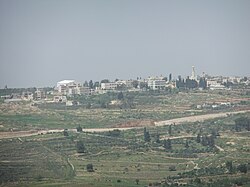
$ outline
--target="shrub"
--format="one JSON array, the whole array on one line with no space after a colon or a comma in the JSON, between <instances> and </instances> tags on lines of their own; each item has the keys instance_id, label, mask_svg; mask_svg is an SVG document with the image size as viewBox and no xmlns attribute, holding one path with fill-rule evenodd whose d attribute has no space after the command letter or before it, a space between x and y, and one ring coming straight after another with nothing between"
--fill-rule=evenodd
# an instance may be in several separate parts
<instances>
[{"instance_id":1,"label":"shrub","mask_svg":"<svg viewBox=\"0 0 250 187\"><path fill-rule=\"evenodd\" d=\"M86 168L88 172L94 172L93 165L94 164L87 164Z\"/></svg>"},{"instance_id":2,"label":"shrub","mask_svg":"<svg viewBox=\"0 0 250 187\"><path fill-rule=\"evenodd\" d=\"M82 140L81 140L79 141L78 141L76 145L77 151L79 153L84 153L86 150L85 146Z\"/></svg>"}]
</instances>

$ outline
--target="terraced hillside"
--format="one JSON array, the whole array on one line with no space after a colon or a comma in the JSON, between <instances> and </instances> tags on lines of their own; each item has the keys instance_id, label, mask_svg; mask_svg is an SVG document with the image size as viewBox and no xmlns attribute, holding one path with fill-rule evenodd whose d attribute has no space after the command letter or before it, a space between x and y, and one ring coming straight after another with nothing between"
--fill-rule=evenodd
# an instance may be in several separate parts
<instances>
[{"instance_id":1,"label":"terraced hillside","mask_svg":"<svg viewBox=\"0 0 250 187\"><path fill-rule=\"evenodd\" d=\"M250 114L247 110L248 104L234 105L236 107L215 110L182 109L181 111L164 109L167 105L159 103L167 95L157 96L152 96L159 104L146 104L144 108L142 103L144 95L136 99L138 109L107 109L66 108L62 109L38 108L27 103L2 105L0 118L2 135L4 134L0 140L0 180L1 186L85 186L89 187L108 186L223 186L250 186L249 164L250 160L250 136L246 120L250 118ZM211 117L202 120L197 116L214 114L215 118ZM189 120L171 119L182 116L190 116ZM204 97L192 99L198 103L203 102ZM216 95L220 98L220 94L214 92L211 102ZM181 103L176 102L177 110L181 108ZM168 112L157 114L161 109ZM192 97L187 93L184 97ZM244 109L246 112L237 112ZM78 129L79 127L83 127L82 131ZM216 115L223 112L223 115Z\"/></svg>"}]
</instances>

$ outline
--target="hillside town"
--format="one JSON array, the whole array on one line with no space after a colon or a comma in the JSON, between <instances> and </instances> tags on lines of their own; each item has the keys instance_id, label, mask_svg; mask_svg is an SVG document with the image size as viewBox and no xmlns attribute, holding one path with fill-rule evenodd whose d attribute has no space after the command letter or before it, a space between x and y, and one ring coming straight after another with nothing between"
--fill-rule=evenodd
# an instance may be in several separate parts
<instances>
[{"instance_id":1,"label":"hillside town","mask_svg":"<svg viewBox=\"0 0 250 187\"><path fill-rule=\"evenodd\" d=\"M138 77L135 79L124 80L116 79L113 81L106 79L100 81L93 82L92 80L82 83L75 80L64 80L57 82L55 87L51 88L37 88L23 89L22 88L23 92L18 92L18 88L15 92L0 96L2 100L7 103L9 102L30 101L38 101L60 103L65 103L68 105L73 105L73 103L68 101L72 96L79 95L94 95L103 94L109 92L134 92L153 91L157 91L172 90L177 89L180 91L192 89L193 90L197 89L200 90L239 90L243 88L247 88L250 84L250 77L241 77L237 76L233 77L217 76L209 76L203 72L202 75L196 75L195 68L193 65L192 67L191 75L183 78L179 75L177 79L172 79L173 75L171 73L167 76L149 76L148 78L144 78ZM6 85L5 90L8 89Z\"/></svg>"}]
</instances>

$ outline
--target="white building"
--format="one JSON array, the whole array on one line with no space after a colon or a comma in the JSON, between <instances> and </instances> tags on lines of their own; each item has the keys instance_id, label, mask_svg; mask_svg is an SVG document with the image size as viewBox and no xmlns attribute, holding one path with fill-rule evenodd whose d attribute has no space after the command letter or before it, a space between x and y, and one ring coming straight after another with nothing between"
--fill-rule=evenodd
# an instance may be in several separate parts
<instances>
[{"instance_id":1,"label":"white building","mask_svg":"<svg viewBox=\"0 0 250 187\"><path fill-rule=\"evenodd\" d=\"M193 80L197 80L197 77L195 72L195 68L196 67L192 66L192 73L190 79Z\"/></svg>"},{"instance_id":2,"label":"white building","mask_svg":"<svg viewBox=\"0 0 250 187\"><path fill-rule=\"evenodd\" d=\"M212 90L226 89L225 88L225 86L220 83L216 80L207 80L207 86Z\"/></svg>"},{"instance_id":3,"label":"white building","mask_svg":"<svg viewBox=\"0 0 250 187\"><path fill-rule=\"evenodd\" d=\"M54 97L53 101L57 103L66 103L67 101L67 100L66 96L58 95L59 96L54 96Z\"/></svg>"},{"instance_id":4,"label":"white building","mask_svg":"<svg viewBox=\"0 0 250 187\"><path fill-rule=\"evenodd\" d=\"M42 89L37 89L35 92L35 99L39 100L44 99L46 98L46 94L44 90Z\"/></svg>"},{"instance_id":5,"label":"white building","mask_svg":"<svg viewBox=\"0 0 250 187\"><path fill-rule=\"evenodd\" d=\"M64 95L70 95L81 94L80 92L80 88L82 87L80 83L78 83L74 80L62 80L64 81L57 82L57 88L58 92Z\"/></svg>"},{"instance_id":6,"label":"white building","mask_svg":"<svg viewBox=\"0 0 250 187\"><path fill-rule=\"evenodd\" d=\"M101 83L101 89L104 90L115 90L116 89L118 84L115 82L111 82L107 83Z\"/></svg>"},{"instance_id":7,"label":"white building","mask_svg":"<svg viewBox=\"0 0 250 187\"><path fill-rule=\"evenodd\" d=\"M149 79L148 77L147 83L149 88L153 90L165 89L166 85L166 81L156 77L157 78L151 77Z\"/></svg>"},{"instance_id":8,"label":"white building","mask_svg":"<svg viewBox=\"0 0 250 187\"><path fill-rule=\"evenodd\" d=\"M25 100L33 100L33 93L31 92L23 92L22 95L22 99Z\"/></svg>"},{"instance_id":9,"label":"white building","mask_svg":"<svg viewBox=\"0 0 250 187\"><path fill-rule=\"evenodd\" d=\"M133 88L133 84L134 80L126 80L126 87L129 88Z\"/></svg>"}]
</instances>

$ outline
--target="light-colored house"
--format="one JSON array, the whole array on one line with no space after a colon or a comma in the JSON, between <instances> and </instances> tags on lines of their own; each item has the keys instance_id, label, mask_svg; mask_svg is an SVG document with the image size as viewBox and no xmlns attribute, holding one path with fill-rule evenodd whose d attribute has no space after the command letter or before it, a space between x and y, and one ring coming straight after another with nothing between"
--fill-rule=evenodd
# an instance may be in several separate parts
<instances>
[{"instance_id":1,"label":"light-colored house","mask_svg":"<svg viewBox=\"0 0 250 187\"><path fill-rule=\"evenodd\" d=\"M67 97L62 95L57 95L56 97L55 95L53 101L57 103L66 103L67 101Z\"/></svg>"},{"instance_id":2,"label":"light-colored house","mask_svg":"<svg viewBox=\"0 0 250 187\"><path fill-rule=\"evenodd\" d=\"M22 95L22 99L25 100L33 100L33 93L31 92L23 92Z\"/></svg>"},{"instance_id":3,"label":"light-colored house","mask_svg":"<svg viewBox=\"0 0 250 187\"><path fill-rule=\"evenodd\" d=\"M104 90L115 90L117 88L118 84L115 82L111 82L107 83L101 83L101 89Z\"/></svg>"},{"instance_id":4,"label":"light-colored house","mask_svg":"<svg viewBox=\"0 0 250 187\"><path fill-rule=\"evenodd\" d=\"M57 88L58 92L64 95L69 95L69 96L71 95L80 94L80 88L82 87L80 83L78 83L74 80L65 80L57 82Z\"/></svg>"},{"instance_id":5,"label":"light-colored house","mask_svg":"<svg viewBox=\"0 0 250 187\"><path fill-rule=\"evenodd\" d=\"M147 80L148 87L153 90L156 90L165 89L166 85L166 81L161 79L162 78L154 77L149 77Z\"/></svg>"},{"instance_id":6,"label":"light-colored house","mask_svg":"<svg viewBox=\"0 0 250 187\"><path fill-rule=\"evenodd\" d=\"M44 90L40 89L37 89L35 92L35 99L39 100L44 99L46 98L46 94Z\"/></svg>"},{"instance_id":7,"label":"light-colored house","mask_svg":"<svg viewBox=\"0 0 250 187\"><path fill-rule=\"evenodd\" d=\"M208 85L209 89L214 90L225 89L225 86L220 83L216 80L207 80L207 87Z\"/></svg>"}]
</instances>

